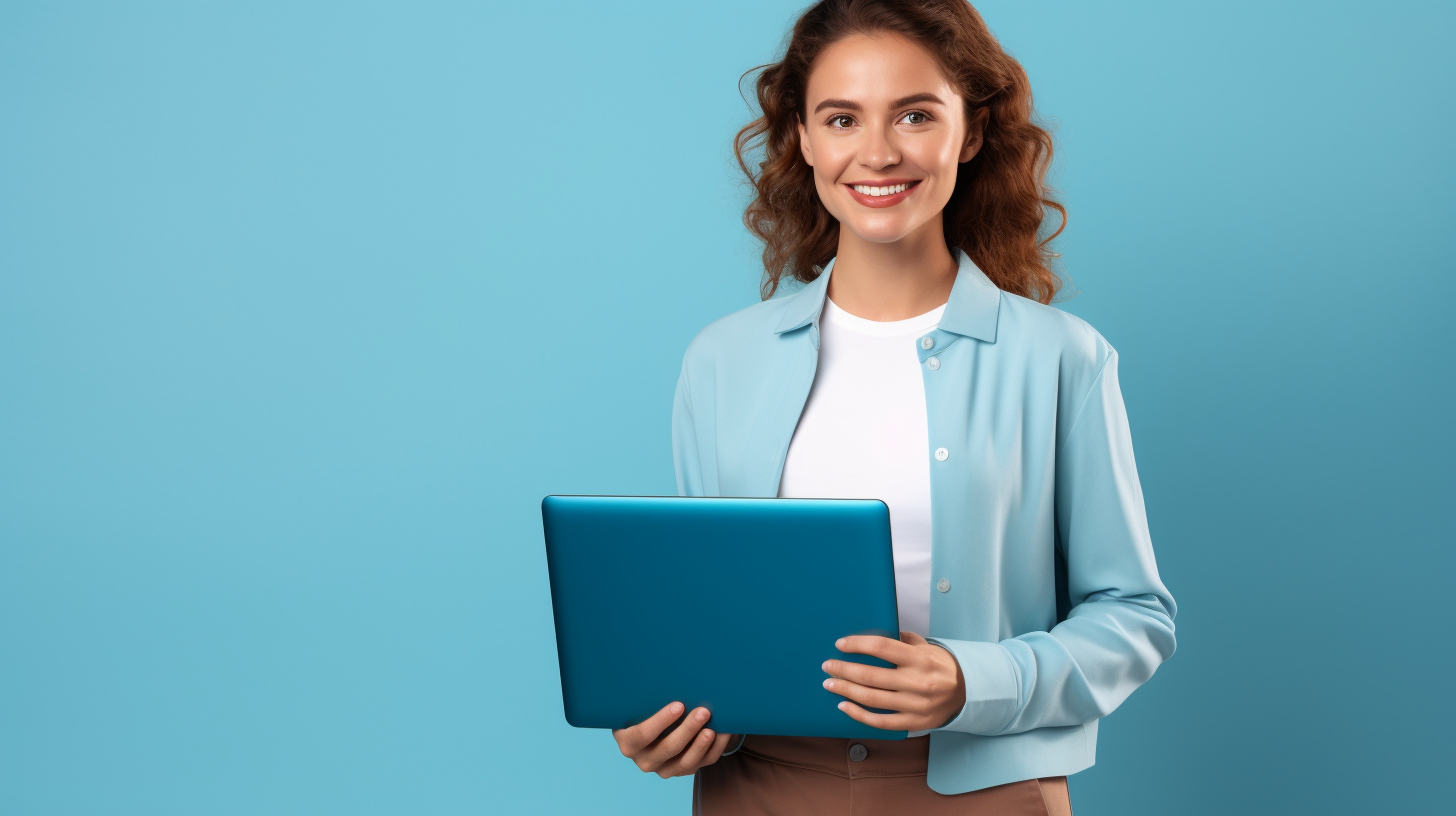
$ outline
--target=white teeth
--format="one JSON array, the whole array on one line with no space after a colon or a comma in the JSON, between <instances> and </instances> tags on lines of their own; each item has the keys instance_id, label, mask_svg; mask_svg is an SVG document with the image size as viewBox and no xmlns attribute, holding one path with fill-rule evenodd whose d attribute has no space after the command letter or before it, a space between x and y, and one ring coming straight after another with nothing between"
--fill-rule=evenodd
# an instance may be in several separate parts
<instances>
[{"instance_id":1,"label":"white teeth","mask_svg":"<svg viewBox=\"0 0 1456 816\"><path fill-rule=\"evenodd\" d=\"M910 184L905 183L895 185L880 187L881 186L853 185L853 189L862 194L876 197L897 194L904 191L909 188Z\"/></svg>"}]
</instances>

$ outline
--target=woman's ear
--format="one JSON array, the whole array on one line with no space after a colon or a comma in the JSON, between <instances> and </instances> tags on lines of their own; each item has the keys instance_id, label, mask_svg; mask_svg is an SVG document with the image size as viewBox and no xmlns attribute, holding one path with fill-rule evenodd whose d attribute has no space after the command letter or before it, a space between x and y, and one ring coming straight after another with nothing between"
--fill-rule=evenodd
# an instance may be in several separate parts
<instances>
[{"instance_id":1,"label":"woman's ear","mask_svg":"<svg viewBox=\"0 0 1456 816\"><path fill-rule=\"evenodd\" d=\"M807 130L802 121L796 118L797 126L799 137L799 144L801 153L804 159L809 166L814 166L814 162L811 148L807 136Z\"/></svg>"},{"instance_id":2,"label":"woman's ear","mask_svg":"<svg viewBox=\"0 0 1456 816\"><path fill-rule=\"evenodd\" d=\"M989 117L989 108L981 107L969 121L968 134L967 140L959 156L959 163L969 162L979 151L983 144L984 129Z\"/></svg>"}]
</instances>

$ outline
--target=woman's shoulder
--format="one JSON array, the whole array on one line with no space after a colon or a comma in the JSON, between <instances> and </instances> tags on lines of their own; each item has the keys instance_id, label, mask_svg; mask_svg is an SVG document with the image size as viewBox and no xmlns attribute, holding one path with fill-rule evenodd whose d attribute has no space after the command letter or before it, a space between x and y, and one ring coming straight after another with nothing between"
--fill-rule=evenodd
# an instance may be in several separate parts
<instances>
[{"instance_id":1,"label":"woman's shoulder","mask_svg":"<svg viewBox=\"0 0 1456 816\"><path fill-rule=\"evenodd\" d=\"M717 319L701 329L689 344L685 354L685 365L689 367L723 361L734 358L754 358L777 346L779 342L779 330L786 311L795 299L796 293L759 302Z\"/></svg>"},{"instance_id":2,"label":"woman's shoulder","mask_svg":"<svg viewBox=\"0 0 1456 816\"><path fill-rule=\"evenodd\" d=\"M1054 356L1064 365L1099 370L1116 351L1108 341L1086 321L1059 308L1003 291L1001 295L1001 311L998 322L998 341L1022 348L1035 356Z\"/></svg>"}]
</instances>

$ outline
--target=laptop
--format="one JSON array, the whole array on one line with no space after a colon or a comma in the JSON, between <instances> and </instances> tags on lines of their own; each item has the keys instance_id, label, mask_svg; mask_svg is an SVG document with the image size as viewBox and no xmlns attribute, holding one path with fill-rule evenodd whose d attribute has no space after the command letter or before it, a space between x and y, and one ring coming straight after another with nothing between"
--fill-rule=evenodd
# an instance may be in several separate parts
<instances>
[{"instance_id":1,"label":"laptop","mask_svg":"<svg viewBox=\"0 0 1456 816\"><path fill-rule=\"evenodd\" d=\"M888 667L879 658L841 653L833 645L838 638L861 633L896 638L899 631L888 507L879 500L564 496L547 496L542 508L565 716L570 725L587 728L623 728L639 723L674 701L713 712L708 725L721 733L884 739L903 739L906 732L881 730L855 721L836 707L843 698L822 688L822 662L833 657Z\"/></svg>"}]
</instances>

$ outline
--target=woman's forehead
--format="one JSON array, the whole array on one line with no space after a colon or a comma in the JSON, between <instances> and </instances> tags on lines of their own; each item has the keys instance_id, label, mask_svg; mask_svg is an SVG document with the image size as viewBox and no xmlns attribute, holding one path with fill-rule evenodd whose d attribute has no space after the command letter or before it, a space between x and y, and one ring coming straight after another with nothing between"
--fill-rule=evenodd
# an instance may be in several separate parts
<instances>
[{"instance_id":1,"label":"woman's forehead","mask_svg":"<svg viewBox=\"0 0 1456 816\"><path fill-rule=\"evenodd\" d=\"M883 33L873 35L855 34L837 41L824 49L815 60L809 75L806 96L810 109L822 99L839 98L874 105L887 105L890 101L922 93L931 93L945 99L947 94L957 95L932 53L922 45L899 34Z\"/></svg>"}]
</instances>

